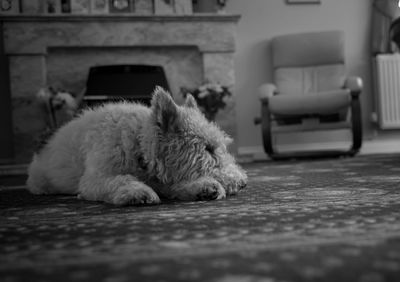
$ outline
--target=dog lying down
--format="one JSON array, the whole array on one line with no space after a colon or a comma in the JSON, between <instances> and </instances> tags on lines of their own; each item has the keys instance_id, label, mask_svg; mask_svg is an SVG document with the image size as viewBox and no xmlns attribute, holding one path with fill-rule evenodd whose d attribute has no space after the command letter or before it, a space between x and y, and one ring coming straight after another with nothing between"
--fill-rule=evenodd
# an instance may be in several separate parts
<instances>
[{"instance_id":1,"label":"dog lying down","mask_svg":"<svg viewBox=\"0 0 400 282\"><path fill-rule=\"evenodd\" d=\"M80 199L105 202L117 205L158 204L161 198L185 200L207 200L222 199L229 195L233 195L246 186L247 178L246 174L236 163L232 155L228 153L227 146L232 140L213 123L209 122L200 111L193 96L188 95L183 106L179 106L174 102L169 93L157 86L153 94L150 107L134 103L122 103L106 104L98 108L86 110L82 114L59 129L40 152L34 156L28 170L29 176L27 182L28 189L35 194L77 194Z\"/></svg>"}]
</instances>

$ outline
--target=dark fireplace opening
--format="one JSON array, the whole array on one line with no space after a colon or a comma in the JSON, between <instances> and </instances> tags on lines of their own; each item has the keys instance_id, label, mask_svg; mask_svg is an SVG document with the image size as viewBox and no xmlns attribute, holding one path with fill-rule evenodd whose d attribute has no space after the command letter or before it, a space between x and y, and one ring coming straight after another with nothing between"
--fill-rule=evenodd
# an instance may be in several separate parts
<instances>
[{"instance_id":1,"label":"dark fireplace opening","mask_svg":"<svg viewBox=\"0 0 400 282\"><path fill-rule=\"evenodd\" d=\"M120 100L139 102L150 105L151 95L156 86L160 86L169 91L170 89L163 67L156 65L103 65L101 66L94 66L90 68L87 80L86 87L83 98L83 104L86 106L91 106L110 101L122 101Z\"/></svg>"}]
</instances>

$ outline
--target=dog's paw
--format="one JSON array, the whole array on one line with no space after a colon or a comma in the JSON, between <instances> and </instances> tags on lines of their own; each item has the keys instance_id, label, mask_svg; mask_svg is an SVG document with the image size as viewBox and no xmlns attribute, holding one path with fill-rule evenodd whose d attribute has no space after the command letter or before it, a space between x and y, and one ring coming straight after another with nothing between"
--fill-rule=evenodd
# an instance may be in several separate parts
<instances>
[{"instance_id":1,"label":"dog's paw","mask_svg":"<svg viewBox=\"0 0 400 282\"><path fill-rule=\"evenodd\" d=\"M234 195L238 193L238 192L246 187L247 183L247 176L245 172L241 169L235 165L233 165L222 171L214 176L215 179L222 184L226 192L226 195Z\"/></svg>"},{"instance_id":2,"label":"dog's paw","mask_svg":"<svg viewBox=\"0 0 400 282\"><path fill-rule=\"evenodd\" d=\"M135 186L127 185L119 188L114 194L111 200L112 204L123 206L128 205L152 205L161 203L159 196L148 186L144 184L140 184Z\"/></svg>"},{"instance_id":3,"label":"dog's paw","mask_svg":"<svg viewBox=\"0 0 400 282\"><path fill-rule=\"evenodd\" d=\"M235 195L241 190L245 188L247 184L247 181L243 179L239 179L241 180L233 181L226 181L223 185L225 189L227 195Z\"/></svg>"},{"instance_id":4,"label":"dog's paw","mask_svg":"<svg viewBox=\"0 0 400 282\"><path fill-rule=\"evenodd\" d=\"M216 179L207 177L203 177L193 181L178 183L174 185L163 191L163 196L169 199L174 199L186 201L190 201L201 200L201 201L222 199L226 197L226 193L223 187Z\"/></svg>"},{"instance_id":5,"label":"dog's paw","mask_svg":"<svg viewBox=\"0 0 400 282\"><path fill-rule=\"evenodd\" d=\"M226 193L224 189L221 184L217 181L212 179L209 180L203 181L201 189L199 189L199 191L196 195L196 200L202 200L200 201L209 200L217 200L222 199L226 197Z\"/></svg>"}]
</instances>

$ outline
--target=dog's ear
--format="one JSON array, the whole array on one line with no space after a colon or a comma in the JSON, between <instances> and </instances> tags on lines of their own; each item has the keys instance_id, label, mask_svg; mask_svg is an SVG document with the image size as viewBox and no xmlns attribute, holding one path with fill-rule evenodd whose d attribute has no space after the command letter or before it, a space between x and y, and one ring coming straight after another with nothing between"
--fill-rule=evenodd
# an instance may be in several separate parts
<instances>
[{"instance_id":1,"label":"dog's ear","mask_svg":"<svg viewBox=\"0 0 400 282\"><path fill-rule=\"evenodd\" d=\"M191 94L187 94L185 102L185 104L183 104L187 107L192 108L197 108L197 103L195 99Z\"/></svg>"},{"instance_id":2,"label":"dog's ear","mask_svg":"<svg viewBox=\"0 0 400 282\"><path fill-rule=\"evenodd\" d=\"M226 146L230 145L233 141L233 140L230 136L226 135L224 137L224 142Z\"/></svg>"},{"instance_id":3,"label":"dog's ear","mask_svg":"<svg viewBox=\"0 0 400 282\"><path fill-rule=\"evenodd\" d=\"M162 88L157 86L154 91L151 103L155 124L165 133L172 130L175 126L177 122L178 116L178 107L171 97L171 95Z\"/></svg>"}]
</instances>

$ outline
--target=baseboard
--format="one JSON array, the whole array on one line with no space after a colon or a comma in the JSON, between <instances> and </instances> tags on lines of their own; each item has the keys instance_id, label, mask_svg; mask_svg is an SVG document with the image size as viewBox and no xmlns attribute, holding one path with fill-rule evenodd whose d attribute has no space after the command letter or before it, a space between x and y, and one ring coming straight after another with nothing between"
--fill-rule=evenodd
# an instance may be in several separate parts
<instances>
[{"instance_id":1,"label":"baseboard","mask_svg":"<svg viewBox=\"0 0 400 282\"><path fill-rule=\"evenodd\" d=\"M364 140L359 154L367 154L400 153L400 140ZM279 150L283 152L299 151L300 150L313 151L335 149L341 149L345 150L351 147L350 146L349 142L325 142L321 143L311 143L296 145L298 144L282 145L279 146ZM238 148L238 156L239 160L246 162L246 161L259 160L266 160L270 159L266 154L262 146L243 146Z\"/></svg>"}]
</instances>

